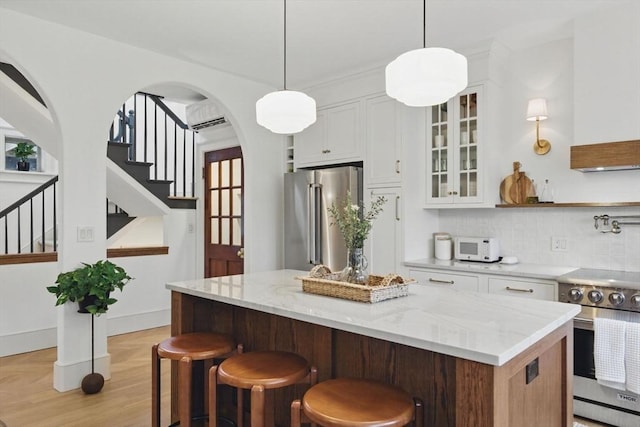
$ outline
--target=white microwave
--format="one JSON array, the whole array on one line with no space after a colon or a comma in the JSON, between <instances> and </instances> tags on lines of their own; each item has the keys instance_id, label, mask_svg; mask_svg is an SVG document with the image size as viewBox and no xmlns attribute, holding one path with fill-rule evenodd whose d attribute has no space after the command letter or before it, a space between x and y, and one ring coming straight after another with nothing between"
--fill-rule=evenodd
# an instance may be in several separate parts
<instances>
[{"instance_id":1,"label":"white microwave","mask_svg":"<svg viewBox=\"0 0 640 427\"><path fill-rule=\"evenodd\" d=\"M474 237L456 237L454 240L454 255L456 259L469 261L492 262L499 261L499 256L500 250L498 240L494 238Z\"/></svg>"}]
</instances>

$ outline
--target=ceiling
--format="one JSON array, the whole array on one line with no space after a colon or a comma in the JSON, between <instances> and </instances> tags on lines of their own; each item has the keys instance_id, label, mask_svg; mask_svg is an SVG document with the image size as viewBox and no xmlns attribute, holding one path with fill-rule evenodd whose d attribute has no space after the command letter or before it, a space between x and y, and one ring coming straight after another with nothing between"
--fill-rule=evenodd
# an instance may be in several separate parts
<instances>
[{"instance_id":1,"label":"ceiling","mask_svg":"<svg viewBox=\"0 0 640 427\"><path fill-rule=\"evenodd\" d=\"M283 84L283 0L0 0L0 7L6 8L153 51L252 79L280 88ZM423 2L419 0L287 0L287 88L297 89L351 73L384 65L406 50L422 47L423 26L422 15ZM426 6L427 45L453 48L465 52L491 40L499 40L509 48L516 49L570 36L572 30L571 19L581 14L635 0L428 0Z\"/></svg>"}]
</instances>

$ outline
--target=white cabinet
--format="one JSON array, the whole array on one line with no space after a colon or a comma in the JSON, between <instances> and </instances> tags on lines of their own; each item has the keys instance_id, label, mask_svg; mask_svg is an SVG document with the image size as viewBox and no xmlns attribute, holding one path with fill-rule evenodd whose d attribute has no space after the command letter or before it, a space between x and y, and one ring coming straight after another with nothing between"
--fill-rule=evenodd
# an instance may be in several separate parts
<instances>
[{"instance_id":1,"label":"white cabinet","mask_svg":"<svg viewBox=\"0 0 640 427\"><path fill-rule=\"evenodd\" d=\"M316 122L299 134L294 135L295 157L295 164L296 168L362 160L361 101L355 101L318 109Z\"/></svg>"},{"instance_id":2,"label":"white cabinet","mask_svg":"<svg viewBox=\"0 0 640 427\"><path fill-rule=\"evenodd\" d=\"M395 100L385 95L366 99L365 138L366 157L365 168L367 176L366 183L370 186L378 186L401 185L402 177L401 173L402 167L400 163L402 152L401 113L401 104Z\"/></svg>"},{"instance_id":3,"label":"white cabinet","mask_svg":"<svg viewBox=\"0 0 640 427\"><path fill-rule=\"evenodd\" d=\"M520 278L504 277L488 277L488 287L489 293L515 296L535 299L548 300L552 301L557 300L557 283L553 281L524 279Z\"/></svg>"},{"instance_id":4,"label":"white cabinet","mask_svg":"<svg viewBox=\"0 0 640 427\"><path fill-rule=\"evenodd\" d=\"M409 277L417 280L419 284L449 288L461 290L528 298L553 301L557 301L557 283L551 280L514 276L498 275L478 272L468 273L461 273L456 270L419 268L411 267L409 271Z\"/></svg>"},{"instance_id":5,"label":"white cabinet","mask_svg":"<svg viewBox=\"0 0 640 427\"><path fill-rule=\"evenodd\" d=\"M369 274L384 275L391 273L397 273L401 271L402 252L402 231L401 192L400 188L378 188L371 190L369 194L370 200L374 200L380 196L384 196L387 201L383 207L382 211L374 221L367 241L368 247Z\"/></svg>"},{"instance_id":6,"label":"white cabinet","mask_svg":"<svg viewBox=\"0 0 640 427\"><path fill-rule=\"evenodd\" d=\"M409 277L417 280L419 284L442 287L467 291L480 291L480 279L478 275L452 273L445 270L409 269Z\"/></svg>"},{"instance_id":7,"label":"white cabinet","mask_svg":"<svg viewBox=\"0 0 640 427\"><path fill-rule=\"evenodd\" d=\"M426 204L428 208L441 207L452 207L452 205L471 205L483 203L483 169L487 168L483 163L482 149L486 143L484 131L484 95L482 86L469 87L446 103L427 109L426 146Z\"/></svg>"}]
</instances>

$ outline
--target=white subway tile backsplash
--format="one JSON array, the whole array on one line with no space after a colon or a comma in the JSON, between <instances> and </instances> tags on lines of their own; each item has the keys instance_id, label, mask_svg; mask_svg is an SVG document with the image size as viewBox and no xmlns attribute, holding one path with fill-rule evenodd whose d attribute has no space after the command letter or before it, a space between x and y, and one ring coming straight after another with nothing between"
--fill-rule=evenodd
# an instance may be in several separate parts
<instances>
[{"instance_id":1,"label":"white subway tile backsplash","mask_svg":"<svg viewBox=\"0 0 640 427\"><path fill-rule=\"evenodd\" d=\"M502 255L518 256L520 262L589 268L608 269L630 271L640 271L640 225L622 225L620 234L602 233L603 227L601 221L599 230L594 229L594 216L606 214L614 216L640 215L640 210L636 207L620 207L610 208L536 208L440 210L439 219L439 228L455 236L485 236L499 238ZM567 244L567 252L556 252L551 250L551 236L566 238Z\"/></svg>"}]
</instances>

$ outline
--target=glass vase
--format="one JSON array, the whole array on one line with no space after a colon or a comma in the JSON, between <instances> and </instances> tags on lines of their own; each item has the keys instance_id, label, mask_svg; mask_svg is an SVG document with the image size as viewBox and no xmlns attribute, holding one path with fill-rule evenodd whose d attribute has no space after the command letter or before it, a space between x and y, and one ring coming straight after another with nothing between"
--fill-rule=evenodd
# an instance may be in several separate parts
<instances>
[{"instance_id":1,"label":"glass vase","mask_svg":"<svg viewBox=\"0 0 640 427\"><path fill-rule=\"evenodd\" d=\"M361 246L357 248L347 248L347 264L342 273L342 280L350 283L361 284L366 284L367 276L366 270L368 266L368 263Z\"/></svg>"}]
</instances>

